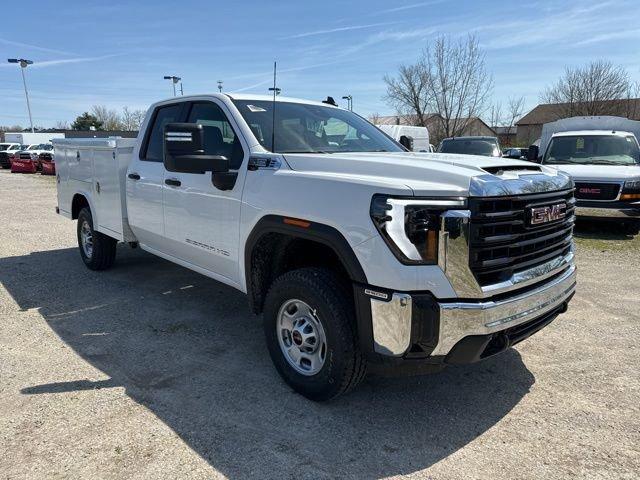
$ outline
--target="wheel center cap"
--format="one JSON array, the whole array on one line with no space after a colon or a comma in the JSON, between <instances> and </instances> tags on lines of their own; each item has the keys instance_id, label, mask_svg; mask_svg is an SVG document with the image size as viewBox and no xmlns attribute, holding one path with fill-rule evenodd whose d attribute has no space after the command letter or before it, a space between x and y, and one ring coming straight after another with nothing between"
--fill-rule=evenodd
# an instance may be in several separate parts
<instances>
[{"instance_id":1,"label":"wheel center cap","mask_svg":"<svg viewBox=\"0 0 640 480\"><path fill-rule=\"evenodd\" d=\"M302 336L300 332L296 330L294 330L292 334L292 339L294 343L298 346L300 346L301 345L303 341Z\"/></svg>"}]
</instances>

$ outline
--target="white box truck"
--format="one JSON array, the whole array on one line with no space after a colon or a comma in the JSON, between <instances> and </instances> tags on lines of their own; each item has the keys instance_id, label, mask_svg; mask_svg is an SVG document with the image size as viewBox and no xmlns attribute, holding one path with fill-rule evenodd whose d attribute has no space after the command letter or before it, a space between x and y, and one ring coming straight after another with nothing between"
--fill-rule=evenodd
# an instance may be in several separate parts
<instances>
[{"instance_id":1,"label":"white box truck","mask_svg":"<svg viewBox=\"0 0 640 480\"><path fill-rule=\"evenodd\" d=\"M376 126L385 133L411 151L420 152L435 152L434 146L430 144L430 139L428 129L425 127L420 126L398 125L389 125L381 124Z\"/></svg>"},{"instance_id":2,"label":"white box truck","mask_svg":"<svg viewBox=\"0 0 640 480\"><path fill-rule=\"evenodd\" d=\"M179 97L151 105L137 139L55 140L59 213L77 221L78 253L88 268L101 271L114 264L117 242L126 242L245 292L255 313L261 313L270 357L282 378L298 392L314 400L326 400L349 391L360 382L370 366L430 372L452 364L467 364L492 356L531 336L564 312L577 287L572 236L574 216L573 184L570 177L554 169L513 159L410 153L361 117L326 103L230 93Z\"/></svg>"},{"instance_id":3,"label":"white box truck","mask_svg":"<svg viewBox=\"0 0 640 480\"><path fill-rule=\"evenodd\" d=\"M44 144L49 143L54 139L66 138L64 133L57 133L37 132L33 133L29 132L5 132L5 142L10 143L17 143L24 145Z\"/></svg>"}]
</instances>

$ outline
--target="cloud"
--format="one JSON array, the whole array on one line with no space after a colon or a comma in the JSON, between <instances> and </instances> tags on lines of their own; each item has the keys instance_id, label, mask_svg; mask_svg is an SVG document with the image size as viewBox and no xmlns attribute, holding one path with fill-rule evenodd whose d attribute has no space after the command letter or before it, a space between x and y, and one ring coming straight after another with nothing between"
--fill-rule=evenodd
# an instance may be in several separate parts
<instances>
[{"instance_id":1,"label":"cloud","mask_svg":"<svg viewBox=\"0 0 640 480\"><path fill-rule=\"evenodd\" d=\"M264 85L271 84L273 80L272 79L269 79L262 81L255 84L237 89L233 89L231 93L238 93L246 91L255 89L256 88Z\"/></svg>"},{"instance_id":2,"label":"cloud","mask_svg":"<svg viewBox=\"0 0 640 480\"><path fill-rule=\"evenodd\" d=\"M634 30L619 31L617 32L605 33L593 36L585 39L579 42L575 43L575 46L579 46L597 43L607 42L607 41L624 39L639 38L640 36L640 29L632 29Z\"/></svg>"},{"instance_id":3,"label":"cloud","mask_svg":"<svg viewBox=\"0 0 640 480\"><path fill-rule=\"evenodd\" d=\"M443 3L446 0L432 0L418 3L401 6L377 11L370 14L371 16L391 13L417 8Z\"/></svg>"},{"instance_id":4,"label":"cloud","mask_svg":"<svg viewBox=\"0 0 640 480\"><path fill-rule=\"evenodd\" d=\"M340 32L363 29L376 27L381 26L385 26L400 23L398 22L385 22L381 23L377 23L364 25L355 25L315 31L305 32L289 36L284 37L281 39L289 39L302 38L311 36L322 35Z\"/></svg>"},{"instance_id":5,"label":"cloud","mask_svg":"<svg viewBox=\"0 0 640 480\"><path fill-rule=\"evenodd\" d=\"M591 5L556 11L535 22L524 20L517 20L500 24L500 32L495 36L481 43L482 47L489 49L503 49L507 48L556 44L560 46L566 45L570 42L582 42L590 37L596 36L604 30L608 31L619 30L623 20L627 15L624 10L618 9L611 10L615 2L608 1ZM478 31L484 27L472 28L473 31ZM603 9L609 12L605 15L601 14Z\"/></svg>"},{"instance_id":6,"label":"cloud","mask_svg":"<svg viewBox=\"0 0 640 480\"><path fill-rule=\"evenodd\" d=\"M30 68L42 68L61 65L67 64L80 63L103 60L106 59L126 55L122 53L116 54L109 54L100 56L90 57L81 57L66 59L62 59L43 61L34 63Z\"/></svg>"},{"instance_id":7,"label":"cloud","mask_svg":"<svg viewBox=\"0 0 640 480\"><path fill-rule=\"evenodd\" d=\"M9 40L2 38L0 38L0 44L3 44L17 47L27 49L56 54L63 55L68 55L72 56L75 55L74 53L53 49L38 46L15 41Z\"/></svg>"},{"instance_id":8,"label":"cloud","mask_svg":"<svg viewBox=\"0 0 640 480\"><path fill-rule=\"evenodd\" d=\"M82 63L86 62L97 61L106 59L126 55L123 53L119 53L115 54L109 54L100 56L90 57L80 57L64 59L47 60L43 61L37 61L28 67L31 68L44 68L51 67L68 64ZM4 63L0 63L0 68L16 68L13 64Z\"/></svg>"}]
</instances>

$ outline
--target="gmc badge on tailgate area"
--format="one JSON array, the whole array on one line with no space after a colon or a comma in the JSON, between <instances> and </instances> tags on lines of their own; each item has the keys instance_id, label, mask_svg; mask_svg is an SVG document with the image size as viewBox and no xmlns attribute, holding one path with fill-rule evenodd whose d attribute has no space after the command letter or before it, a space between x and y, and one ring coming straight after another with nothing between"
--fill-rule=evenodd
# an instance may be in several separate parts
<instances>
[{"instance_id":1,"label":"gmc badge on tailgate area","mask_svg":"<svg viewBox=\"0 0 640 480\"><path fill-rule=\"evenodd\" d=\"M534 207L530 209L530 224L533 226L547 223L562 219L566 216L566 210L567 206L565 202L553 205L540 207Z\"/></svg>"}]
</instances>

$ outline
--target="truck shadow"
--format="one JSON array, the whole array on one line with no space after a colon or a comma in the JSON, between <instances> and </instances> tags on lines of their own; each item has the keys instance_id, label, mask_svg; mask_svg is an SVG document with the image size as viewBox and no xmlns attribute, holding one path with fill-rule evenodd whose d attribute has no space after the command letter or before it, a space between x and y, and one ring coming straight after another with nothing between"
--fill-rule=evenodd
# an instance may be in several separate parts
<instances>
[{"instance_id":1,"label":"truck shadow","mask_svg":"<svg viewBox=\"0 0 640 480\"><path fill-rule=\"evenodd\" d=\"M215 469L230 478L337 477L378 478L415 472L440 461L478 437L502 419L527 393L535 380L514 349L478 365L448 369L436 375L407 378L369 378L356 392L327 404L315 404L292 392L278 377L267 355L260 320L250 313L245 297L236 290L142 252L119 248L117 265L109 272L90 272L82 265L76 249L53 250L0 259L0 280L21 309L38 308L50 328L79 355L111 378L95 382L82 378L69 382L23 386L22 395L57 394L89 389L124 387L128 396L152 411Z\"/></svg>"},{"instance_id":2,"label":"truck shadow","mask_svg":"<svg viewBox=\"0 0 640 480\"><path fill-rule=\"evenodd\" d=\"M615 222L597 221L592 221L584 219L577 219L574 230L574 236L580 239L589 240L599 240L608 241L612 240L616 241L621 240L627 241L634 240L634 236L626 232L620 223Z\"/></svg>"}]
</instances>

